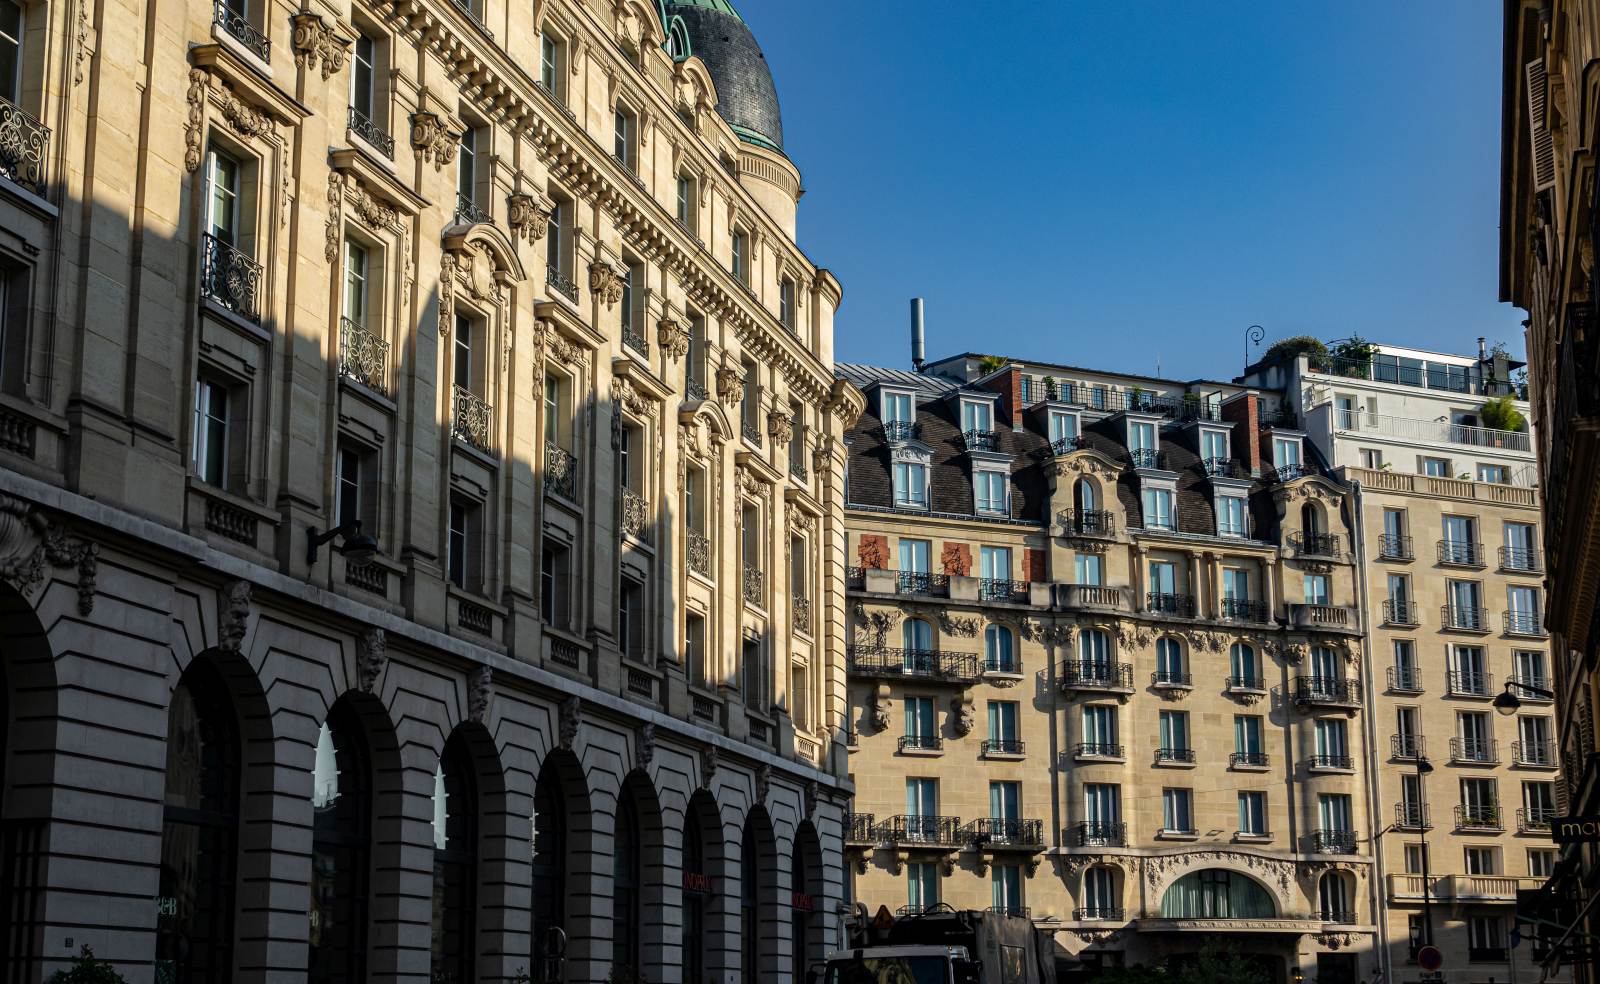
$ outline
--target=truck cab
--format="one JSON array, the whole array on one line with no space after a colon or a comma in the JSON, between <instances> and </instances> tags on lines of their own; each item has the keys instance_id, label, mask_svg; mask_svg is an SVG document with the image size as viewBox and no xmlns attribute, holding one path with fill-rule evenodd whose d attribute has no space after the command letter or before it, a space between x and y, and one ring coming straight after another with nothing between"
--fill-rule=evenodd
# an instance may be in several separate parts
<instances>
[{"instance_id":1,"label":"truck cab","mask_svg":"<svg viewBox=\"0 0 1600 984\"><path fill-rule=\"evenodd\" d=\"M971 960L966 947L934 945L900 945L861 948L838 952L830 956L820 981L814 984L976 984L980 979L978 965Z\"/></svg>"}]
</instances>

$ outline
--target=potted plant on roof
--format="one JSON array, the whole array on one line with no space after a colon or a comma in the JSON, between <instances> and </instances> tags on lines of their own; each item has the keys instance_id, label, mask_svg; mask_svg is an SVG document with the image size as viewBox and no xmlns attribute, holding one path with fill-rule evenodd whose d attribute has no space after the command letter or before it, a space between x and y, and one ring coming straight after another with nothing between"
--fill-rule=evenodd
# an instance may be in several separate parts
<instances>
[{"instance_id":1,"label":"potted plant on roof","mask_svg":"<svg viewBox=\"0 0 1600 984\"><path fill-rule=\"evenodd\" d=\"M1479 408L1478 415L1483 426L1493 432L1520 432L1527 426L1524 416L1515 406L1511 396L1500 396L1488 400ZM1505 441L1503 433L1490 433L1490 437L1494 447L1504 447Z\"/></svg>"}]
</instances>

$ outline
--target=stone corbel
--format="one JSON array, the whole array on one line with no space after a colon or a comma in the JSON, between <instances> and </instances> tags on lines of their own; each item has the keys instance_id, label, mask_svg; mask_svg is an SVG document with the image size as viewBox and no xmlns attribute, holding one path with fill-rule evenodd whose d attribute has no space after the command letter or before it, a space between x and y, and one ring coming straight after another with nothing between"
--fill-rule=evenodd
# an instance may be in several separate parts
<instances>
[{"instance_id":1,"label":"stone corbel","mask_svg":"<svg viewBox=\"0 0 1600 984\"><path fill-rule=\"evenodd\" d=\"M872 724L877 731L882 732L887 730L891 723L891 698L889 686L885 683L879 683L870 695L870 710Z\"/></svg>"},{"instance_id":2,"label":"stone corbel","mask_svg":"<svg viewBox=\"0 0 1600 984\"><path fill-rule=\"evenodd\" d=\"M345 67L346 52L352 42L330 26L320 15L304 10L292 16L292 31L291 42L297 67L316 68L320 61L322 81L326 81Z\"/></svg>"},{"instance_id":3,"label":"stone corbel","mask_svg":"<svg viewBox=\"0 0 1600 984\"><path fill-rule=\"evenodd\" d=\"M507 221L514 238L525 240L530 245L535 244L545 236L550 218L554 212L554 203L542 194L519 194L511 194L507 200Z\"/></svg>"},{"instance_id":4,"label":"stone corbel","mask_svg":"<svg viewBox=\"0 0 1600 984\"><path fill-rule=\"evenodd\" d=\"M768 430L774 441L775 446L787 446L793 438L794 429L792 416L788 412L775 410L769 413L768 422Z\"/></svg>"},{"instance_id":5,"label":"stone corbel","mask_svg":"<svg viewBox=\"0 0 1600 984\"><path fill-rule=\"evenodd\" d=\"M615 306L621 300L623 293L623 278L610 263L602 259L596 259L590 265L590 290L605 303L608 308Z\"/></svg>"},{"instance_id":6,"label":"stone corbel","mask_svg":"<svg viewBox=\"0 0 1600 984\"><path fill-rule=\"evenodd\" d=\"M736 368L727 363L717 368L715 375L717 397L722 403L730 405L739 401L742 397L743 377Z\"/></svg>"},{"instance_id":7,"label":"stone corbel","mask_svg":"<svg viewBox=\"0 0 1600 984\"><path fill-rule=\"evenodd\" d=\"M950 703L952 727L958 737L965 737L971 733L975 724L975 710L973 698L969 694L963 693L952 697Z\"/></svg>"},{"instance_id":8,"label":"stone corbel","mask_svg":"<svg viewBox=\"0 0 1600 984\"><path fill-rule=\"evenodd\" d=\"M461 132L453 128L446 118L432 112L420 111L411 115L410 141L414 150L425 161L432 161L437 172L454 161Z\"/></svg>"},{"instance_id":9,"label":"stone corbel","mask_svg":"<svg viewBox=\"0 0 1600 984\"><path fill-rule=\"evenodd\" d=\"M666 354L670 360L677 361L685 356L690 346L690 330L679 320L669 315L662 318L658 323L658 339L662 352Z\"/></svg>"}]
</instances>

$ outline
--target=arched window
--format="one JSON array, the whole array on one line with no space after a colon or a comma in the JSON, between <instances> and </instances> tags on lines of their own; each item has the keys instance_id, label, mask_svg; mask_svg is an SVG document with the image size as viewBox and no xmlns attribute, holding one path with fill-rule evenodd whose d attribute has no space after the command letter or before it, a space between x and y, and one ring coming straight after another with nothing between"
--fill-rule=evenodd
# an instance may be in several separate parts
<instances>
[{"instance_id":1,"label":"arched window","mask_svg":"<svg viewBox=\"0 0 1600 984\"><path fill-rule=\"evenodd\" d=\"M1229 686L1245 688L1259 688L1261 678L1255 650L1246 643L1234 643L1230 648L1230 664L1231 678L1228 682Z\"/></svg>"},{"instance_id":2,"label":"arched window","mask_svg":"<svg viewBox=\"0 0 1600 984\"><path fill-rule=\"evenodd\" d=\"M1161 918L1273 918L1276 914L1276 909L1270 894L1260 885L1246 876L1222 869L1207 869L1187 874L1176 881L1165 892L1161 905Z\"/></svg>"},{"instance_id":3,"label":"arched window","mask_svg":"<svg viewBox=\"0 0 1600 984\"><path fill-rule=\"evenodd\" d=\"M933 630L930 623L922 619L913 618L905 621L902 627L902 636L903 650L901 655L903 672L926 674L932 673L934 669L933 640Z\"/></svg>"},{"instance_id":4,"label":"arched window","mask_svg":"<svg viewBox=\"0 0 1600 984\"><path fill-rule=\"evenodd\" d=\"M614 971L624 969L633 973L636 980L642 972L640 946L642 927L641 887L642 882L641 844L638 814L632 791L625 785L619 798L615 826L613 850L612 962Z\"/></svg>"},{"instance_id":5,"label":"arched window","mask_svg":"<svg viewBox=\"0 0 1600 984\"><path fill-rule=\"evenodd\" d=\"M455 733L447 742L436 771L433 799L434 872L432 912L432 981L469 982L474 981L475 925L477 870L477 798L470 752L463 737Z\"/></svg>"},{"instance_id":6,"label":"arched window","mask_svg":"<svg viewBox=\"0 0 1600 984\"><path fill-rule=\"evenodd\" d=\"M1087 629L1079 632L1078 647L1080 661L1088 668L1098 669L1103 672L1109 664L1110 656L1110 639L1104 631L1096 629Z\"/></svg>"},{"instance_id":7,"label":"arched window","mask_svg":"<svg viewBox=\"0 0 1600 984\"><path fill-rule=\"evenodd\" d=\"M1156 643L1156 660L1157 664L1155 682L1159 684L1186 685L1190 682L1184 666L1183 648L1179 640L1169 636L1158 639Z\"/></svg>"},{"instance_id":8,"label":"arched window","mask_svg":"<svg viewBox=\"0 0 1600 984\"><path fill-rule=\"evenodd\" d=\"M1094 866L1085 870L1081 900L1082 907L1074 917L1078 919L1097 919L1120 920L1122 916L1122 909L1116 889L1116 874L1110 867Z\"/></svg>"},{"instance_id":9,"label":"arched window","mask_svg":"<svg viewBox=\"0 0 1600 984\"><path fill-rule=\"evenodd\" d=\"M1356 921L1353 911L1353 893L1348 876L1338 871L1324 872L1320 880L1318 889L1319 917L1324 922L1350 923Z\"/></svg>"},{"instance_id":10,"label":"arched window","mask_svg":"<svg viewBox=\"0 0 1600 984\"><path fill-rule=\"evenodd\" d=\"M371 801L369 758L362 725L350 704L342 700L334 705L321 729L316 748L312 790L313 828L308 982L331 983L365 979Z\"/></svg>"},{"instance_id":11,"label":"arched window","mask_svg":"<svg viewBox=\"0 0 1600 984\"><path fill-rule=\"evenodd\" d=\"M1007 626L991 624L985 631L985 667L988 672L1007 673L1017 673L1017 666L1013 633Z\"/></svg>"},{"instance_id":12,"label":"arched window","mask_svg":"<svg viewBox=\"0 0 1600 984\"><path fill-rule=\"evenodd\" d=\"M1079 478L1074 484L1073 492L1074 498L1074 507L1081 520L1084 514L1097 509L1097 498L1094 486L1087 478Z\"/></svg>"},{"instance_id":13,"label":"arched window","mask_svg":"<svg viewBox=\"0 0 1600 984\"><path fill-rule=\"evenodd\" d=\"M540 958L554 957L554 941L564 932L567 894L567 802L556 765L547 762L541 770L535 792L533 821L532 918L531 930L534 953Z\"/></svg>"},{"instance_id":14,"label":"arched window","mask_svg":"<svg viewBox=\"0 0 1600 984\"><path fill-rule=\"evenodd\" d=\"M695 804L691 804L685 815L683 833L683 937L684 981L698 982L707 980L709 971L707 933L707 901L712 889L707 863L704 836Z\"/></svg>"},{"instance_id":15,"label":"arched window","mask_svg":"<svg viewBox=\"0 0 1600 984\"><path fill-rule=\"evenodd\" d=\"M241 747L232 701L214 665L198 658L185 672L171 695L166 752L166 783L158 912L157 969L162 980L196 983L231 980L234 898L238 841Z\"/></svg>"},{"instance_id":16,"label":"arched window","mask_svg":"<svg viewBox=\"0 0 1600 984\"><path fill-rule=\"evenodd\" d=\"M1323 522L1321 509L1316 503L1308 502L1302 506L1301 519L1302 530L1306 537L1315 537L1325 532Z\"/></svg>"}]
</instances>

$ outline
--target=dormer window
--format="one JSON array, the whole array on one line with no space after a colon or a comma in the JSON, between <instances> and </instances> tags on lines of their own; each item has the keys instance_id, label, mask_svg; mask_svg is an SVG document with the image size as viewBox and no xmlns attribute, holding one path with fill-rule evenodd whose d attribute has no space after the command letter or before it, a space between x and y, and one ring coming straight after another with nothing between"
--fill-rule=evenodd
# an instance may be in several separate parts
<instances>
[{"instance_id":1,"label":"dormer window","mask_svg":"<svg viewBox=\"0 0 1600 984\"><path fill-rule=\"evenodd\" d=\"M915 405L911 394L902 392L880 391L880 411L887 439L891 441L909 440L915 437Z\"/></svg>"},{"instance_id":2,"label":"dormer window","mask_svg":"<svg viewBox=\"0 0 1600 984\"><path fill-rule=\"evenodd\" d=\"M1077 414L1061 411L1050 411L1048 421L1048 436L1054 453L1061 454L1076 449L1079 436L1079 419Z\"/></svg>"},{"instance_id":3,"label":"dormer window","mask_svg":"<svg viewBox=\"0 0 1600 984\"><path fill-rule=\"evenodd\" d=\"M992 404L985 402L963 400L961 404L961 425L966 446L969 451L996 451L996 436L994 428Z\"/></svg>"},{"instance_id":4,"label":"dormer window","mask_svg":"<svg viewBox=\"0 0 1600 984\"><path fill-rule=\"evenodd\" d=\"M1213 462L1220 462L1228 460L1230 456L1228 433L1223 430L1203 429L1200 433L1200 445L1201 457L1208 465Z\"/></svg>"},{"instance_id":5,"label":"dormer window","mask_svg":"<svg viewBox=\"0 0 1600 984\"><path fill-rule=\"evenodd\" d=\"M1007 473L995 470L979 470L974 474L976 512L980 514L999 515L1009 515L1009 507L1008 492L1009 486Z\"/></svg>"},{"instance_id":6,"label":"dormer window","mask_svg":"<svg viewBox=\"0 0 1600 984\"><path fill-rule=\"evenodd\" d=\"M1175 529L1174 509L1173 510L1174 494L1170 488L1147 488L1142 491L1142 500L1144 516L1143 521L1146 529L1171 530Z\"/></svg>"},{"instance_id":7,"label":"dormer window","mask_svg":"<svg viewBox=\"0 0 1600 984\"><path fill-rule=\"evenodd\" d=\"M1158 424L1152 421L1138 420L1129 420L1127 440L1133 463L1136 468L1159 468L1158 433Z\"/></svg>"},{"instance_id":8,"label":"dormer window","mask_svg":"<svg viewBox=\"0 0 1600 984\"><path fill-rule=\"evenodd\" d=\"M893 473L894 487L894 501L897 508L928 509L927 465L921 462L909 461L896 461L894 465Z\"/></svg>"},{"instance_id":9,"label":"dormer window","mask_svg":"<svg viewBox=\"0 0 1600 984\"><path fill-rule=\"evenodd\" d=\"M1289 437L1275 436L1273 440L1273 462L1281 480L1287 480L1297 477L1303 473L1301 439L1297 437Z\"/></svg>"},{"instance_id":10,"label":"dormer window","mask_svg":"<svg viewBox=\"0 0 1600 984\"><path fill-rule=\"evenodd\" d=\"M1243 538L1248 535L1248 527L1246 517L1246 501L1242 496L1228 495L1218 495L1215 501L1217 521L1217 534L1222 537Z\"/></svg>"}]
</instances>

